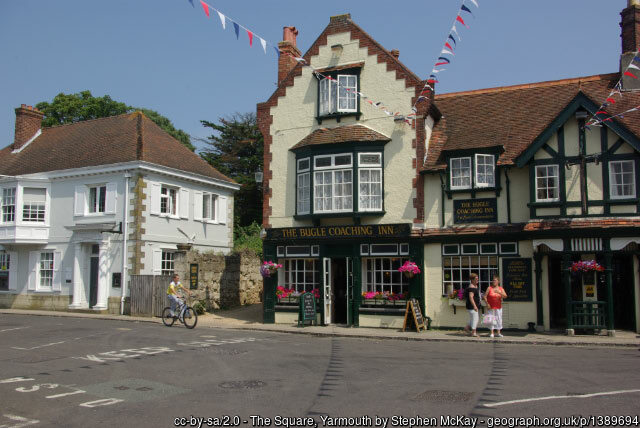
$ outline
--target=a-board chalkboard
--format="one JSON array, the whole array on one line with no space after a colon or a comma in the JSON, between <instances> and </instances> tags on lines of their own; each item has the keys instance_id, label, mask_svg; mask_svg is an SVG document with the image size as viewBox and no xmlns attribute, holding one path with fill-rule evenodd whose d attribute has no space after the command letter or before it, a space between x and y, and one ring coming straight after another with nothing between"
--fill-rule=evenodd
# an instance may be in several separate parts
<instances>
[{"instance_id":1,"label":"a-board chalkboard","mask_svg":"<svg viewBox=\"0 0 640 428\"><path fill-rule=\"evenodd\" d=\"M407 327L411 328L412 324L413 324L418 332L420 332L420 329L426 329L418 300L412 297L407 303L405 314L404 323L402 331L404 331Z\"/></svg>"},{"instance_id":2,"label":"a-board chalkboard","mask_svg":"<svg viewBox=\"0 0 640 428\"><path fill-rule=\"evenodd\" d=\"M298 326L304 326L306 321L310 321L312 324L316 324L316 307L315 298L312 293L303 293L299 298L299 311Z\"/></svg>"}]
</instances>

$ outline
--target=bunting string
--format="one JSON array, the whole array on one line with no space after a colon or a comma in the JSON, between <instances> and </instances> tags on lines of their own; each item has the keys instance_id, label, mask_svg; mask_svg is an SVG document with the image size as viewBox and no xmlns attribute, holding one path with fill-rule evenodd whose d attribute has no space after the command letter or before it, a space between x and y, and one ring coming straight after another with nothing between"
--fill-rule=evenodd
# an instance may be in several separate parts
<instances>
[{"instance_id":1,"label":"bunting string","mask_svg":"<svg viewBox=\"0 0 640 428\"><path fill-rule=\"evenodd\" d=\"M623 97L622 92L622 81L623 75L634 79L638 79L640 75L640 51L636 51L632 59L629 64L621 74L620 78L612 90L597 111L585 125L588 130L590 126L596 126L600 127L605 122L611 122L615 118L623 118L625 114L640 110L640 106L635 107L618 114L612 115L606 111L618 102Z\"/></svg>"},{"instance_id":2,"label":"bunting string","mask_svg":"<svg viewBox=\"0 0 640 428\"><path fill-rule=\"evenodd\" d=\"M463 16L463 11L475 17L471 9L466 5L467 1L471 3L477 8L479 8L478 0L463 0L461 5L454 20L451 28L445 39L443 47L438 56L427 80L412 108L412 112L405 119L415 119L417 112L417 106L420 101L426 99L429 92L435 92L433 85L439 82L437 74L447 69L445 68L440 68L451 64L451 60L455 55L455 51L458 43L462 40L456 25L460 24L468 29L469 27Z\"/></svg>"}]
</instances>

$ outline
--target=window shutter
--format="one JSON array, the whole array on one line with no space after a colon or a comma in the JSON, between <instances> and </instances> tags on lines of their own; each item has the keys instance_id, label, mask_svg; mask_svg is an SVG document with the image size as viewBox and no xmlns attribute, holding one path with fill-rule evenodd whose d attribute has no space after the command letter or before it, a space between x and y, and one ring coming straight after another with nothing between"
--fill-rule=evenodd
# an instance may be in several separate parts
<instances>
[{"instance_id":1,"label":"window shutter","mask_svg":"<svg viewBox=\"0 0 640 428\"><path fill-rule=\"evenodd\" d=\"M8 252L9 258L9 285L8 283L9 290L17 290L17 276L18 252Z\"/></svg>"},{"instance_id":2,"label":"window shutter","mask_svg":"<svg viewBox=\"0 0 640 428\"><path fill-rule=\"evenodd\" d=\"M160 249L154 249L153 252L153 264L152 262L153 270L153 274L156 275L161 275L162 267L162 250Z\"/></svg>"},{"instance_id":3,"label":"window shutter","mask_svg":"<svg viewBox=\"0 0 640 428\"><path fill-rule=\"evenodd\" d=\"M189 219L189 189L180 188L179 193L179 217Z\"/></svg>"},{"instance_id":4,"label":"window shutter","mask_svg":"<svg viewBox=\"0 0 640 428\"><path fill-rule=\"evenodd\" d=\"M203 219L203 192L199 191L194 191L194 201L193 205L194 209L194 220L198 221L202 221Z\"/></svg>"},{"instance_id":5,"label":"window shutter","mask_svg":"<svg viewBox=\"0 0 640 428\"><path fill-rule=\"evenodd\" d=\"M86 198L86 194L87 190L86 186L75 186L74 209L74 216L85 216Z\"/></svg>"},{"instance_id":6,"label":"window shutter","mask_svg":"<svg viewBox=\"0 0 640 428\"><path fill-rule=\"evenodd\" d=\"M219 196L218 199L218 222L222 224L226 224L227 220L227 197L225 196Z\"/></svg>"},{"instance_id":7,"label":"window shutter","mask_svg":"<svg viewBox=\"0 0 640 428\"><path fill-rule=\"evenodd\" d=\"M116 214L117 198L117 183L111 182L112 183L107 183L106 188L106 201L105 214Z\"/></svg>"},{"instance_id":8,"label":"window shutter","mask_svg":"<svg viewBox=\"0 0 640 428\"><path fill-rule=\"evenodd\" d=\"M150 213L154 215L160 215L160 206L161 184L153 182L151 184L151 208Z\"/></svg>"},{"instance_id":9,"label":"window shutter","mask_svg":"<svg viewBox=\"0 0 640 428\"><path fill-rule=\"evenodd\" d=\"M61 291L62 277L62 271L61 267L62 263L62 251L54 251L54 261L53 284L53 291Z\"/></svg>"},{"instance_id":10,"label":"window shutter","mask_svg":"<svg viewBox=\"0 0 640 428\"><path fill-rule=\"evenodd\" d=\"M36 289L37 276L38 276L37 268L39 259L39 252L35 251L29 253L29 268L28 291L35 291Z\"/></svg>"}]
</instances>

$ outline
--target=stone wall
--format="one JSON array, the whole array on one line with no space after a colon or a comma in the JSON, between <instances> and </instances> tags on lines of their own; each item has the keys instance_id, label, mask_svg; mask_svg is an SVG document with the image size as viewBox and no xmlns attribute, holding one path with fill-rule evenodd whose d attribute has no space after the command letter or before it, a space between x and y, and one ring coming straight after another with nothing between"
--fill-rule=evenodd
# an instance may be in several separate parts
<instances>
[{"instance_id":1,"label":"stone wall","mask_svg":"<svg viewBox=\"0 0 640 428\"><path fill-rule=\"evenodd\" d=\"M258 303L262 302L262 278L259 272L261 261L253 252L243 252L225 256L212 253L201 253L197 251L176 252L174 260L174 271L180 275L181 281L185 287L189 287L190 281L190 264L198 264L198 289L192 291L195 300L205 301L206 310L219 309L228 309L242 305Z\"/></svg>"}]
</instances>

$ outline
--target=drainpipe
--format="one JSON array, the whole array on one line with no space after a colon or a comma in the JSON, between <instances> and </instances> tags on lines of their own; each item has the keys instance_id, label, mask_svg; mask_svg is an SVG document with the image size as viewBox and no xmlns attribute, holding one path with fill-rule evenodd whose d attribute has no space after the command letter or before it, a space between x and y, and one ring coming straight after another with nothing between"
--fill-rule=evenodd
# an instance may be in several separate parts
<instances>
[{"instance_id":1,"label":"drainpipe","mask_svg":"<svg viewBox=\"0 0 640 428\"><path fill-rule=\"evenodd\" d=\"M511 208L510 187L510 180L508 174L509 167L508 169L508 167L504 170L506 182L507 200L507 218L509 225L511 222Z\"/></svg>"},{"instance_id":2,"label":"drainpipe","mask_svg":"<svg viewBox=\"0 0 640 428\"><path fill-rule=\"evenodd\" d=\"M124 306L127 290L127 248L128 226L129 191L129 180L131 176L129 173L125 173L125 195L123 205L123 226L122 230L123 236L123 247L122 270L121 302L120 307L120 314L124 316Z\"/></svg>"},{"instance_id":3,"label":"drainpipe","mask_svg":"<svg viewBox=\"0 0 640 428\"><path fill-rule=\"evenodd\" d=\"M443 173L441 172L440 171L439 175L441 186L441 227L445 227L445 206L444 208L445 202L445 188L446 186L444 180Z\"/></svg>"}]
</instances>

